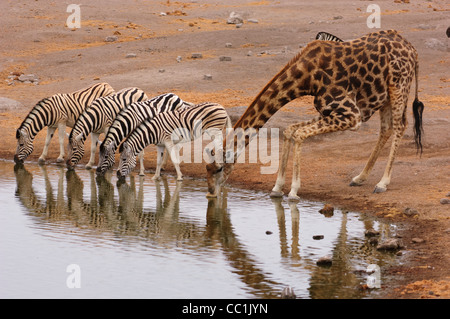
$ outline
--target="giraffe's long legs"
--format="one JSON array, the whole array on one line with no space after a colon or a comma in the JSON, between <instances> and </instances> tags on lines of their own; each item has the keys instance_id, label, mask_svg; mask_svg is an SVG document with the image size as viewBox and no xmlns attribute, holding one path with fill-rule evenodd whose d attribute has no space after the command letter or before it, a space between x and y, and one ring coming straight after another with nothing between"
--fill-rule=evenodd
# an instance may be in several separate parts
<instances>
[{"instance_id":1,"label":"giraffe's long legs","mask_svg":"<svg viewBox=\"0 0 450 319\"><path fill-rule=\"evenodd\" d=\"M293 139L295 144L294 151L294 160L291 190L289 194L289 200L293 201L297 201L300 199L297 194L300 187L300 171L301 151L301 147L304 140L309 137L321 134L344 130L357 127L361 124L361 117L355 104L354 100L350 97L345 97L340 103L340 108L344 108L344 112L336 113L332 112L329 116L321 118L318 120L312 123L299 128L293 135Z\"/></svg>"},{"instance_id":2,"label":"giraffe's long legs","mask_svg":"<svg viewBox=\"0 0 450 319\"><path fill-rule=\"evenodd\" d=\"M380 111L380 123L381 125L379 138L376 145L371 154L369 158L367 163L361 173L353 178L349 186L359 186L363 184L366 180L370 173L378 157L381 150L385 144L392 134L392 119L391 106L388 102Z\"/></svg>"},{"instance_id":3,"label":"giraffe's long legs","mask_svg":"<svg viewBox=\"0 0 450 319\"><path fill-rule=\"evenodd\" d=\"M287 164L289 157L292 141L291 139L293 134L301 127L315 122L320 118L316 118L309 121L291 125L286 129L284 133L282 155L281 162L279 168L277 179L274 187L270 195L272 197L283 197L283 188L285 183L286 169Z\"/></svg>"},{"instance_id":4,"label":"giraffe's long legs","mask_svg":"<svg viewBox=\"0 0 450 319\"><path fill-rule=\"evenodd\" d=\"M404 112L406 108L407 98L409 92L402 92L398 89L394 87L390 87L390 94L392 106L391 110L392 114L392 123L393 133L394 133L392 142L388 161L385 170L384 174L382 178L375 188L373 193L385 192L390 182L392 171L393 165L400 141L402 138L407 125L406 121L406 117L404 116Z\"/></svg>"}]
</instances>

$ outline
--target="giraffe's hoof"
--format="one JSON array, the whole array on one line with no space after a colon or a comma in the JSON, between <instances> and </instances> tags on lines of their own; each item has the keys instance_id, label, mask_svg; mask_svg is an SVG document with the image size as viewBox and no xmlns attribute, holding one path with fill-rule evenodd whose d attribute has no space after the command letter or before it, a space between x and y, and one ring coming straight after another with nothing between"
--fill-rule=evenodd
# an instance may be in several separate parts
<instances>
[{"instance_id":1,"label":"giraffe's hoof","mask_svg":"<svg viewBox=\"0 0 450 319\"><path fill-rule=\"evenodd\" d=\"M350 186L362 186L363 183L361 182L356 182L352 180L349 185Z\"/></svg>"},{"instance_id":2,"label":"giraffe's hoof","mask_svg":"<svg viewBox=\"0 0 450 319\"><path fill-rule=\"evenodd\" d=\"M57 158L56 163L58 163L59 164L64 162L64 158Z\"/></svg>"},{"instance_id":3,"label":"giraffe's hoof","mask_svg":"<svg viewBox=\"0 0 450 319\"><path fill-rule=\"evenodd\" d=\"M87 165L86 164L85 169L90 170L92 169L92 166L91 165Z\"/></svg>"},{"instance_id":4,"label":"giraffe's hoof","mask_svg":"<svg viewBox=\"0 0 450 319\"><path fill-rule=\"evenodd\" d=\"M270 196L272 198L279 198L283 197L284 193L283 195L283 192L277 191L271 191Z\"/></svg>"},{"instance_id":5,"label":"giraffe's hoof","mask_svg":"<svg viewBox=\"0 0 450 319\"><path fill-rule=\"evenodd\" d=\"M144 172L140 172L139 175L140 176L145 176L145 173Z\"/></svg>"},{"instance_id":6,"label":"giraffe's hoof","mask_svg":"<svg viewBox=\"0 0 450 319\"><path fill-rule=\"evenodd\" d=\"M41 165L42 165L46 164L46 160L42 158L39 158L38 160L38 164Z\"/></svg>"},{"instance_id":7,"label":"giraffe's hoof","mask_svg":"<svg viewBox=\"0 0 450 319\"><path fill-rule=\"evenodd\" d=\"M387 188L386 187L382 187L376 186L373 192L374 193L381 193L386 192Z\"/></svg>"}]
</instances>

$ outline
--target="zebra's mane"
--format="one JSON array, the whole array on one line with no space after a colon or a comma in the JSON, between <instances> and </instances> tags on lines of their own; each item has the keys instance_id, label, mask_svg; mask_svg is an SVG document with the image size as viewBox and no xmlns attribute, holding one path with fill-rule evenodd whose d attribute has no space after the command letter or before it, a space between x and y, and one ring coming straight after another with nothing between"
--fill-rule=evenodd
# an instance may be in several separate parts
<instances>
[{"instance_id":1,"label":"zebra's mane","mask_svg":"<svg viewBox=\"0 0 450 319\"><path fill-rule=\"evenodd\" d=\"M343 40L342 40L336 36L327 32L323 32L323 31L317 34L315 39L318 40L327 41L344 42Z\"/></svg>"},{"instance_id":2,"label":"zebra's mane","mask_svg":"<svg viewBox=\"0 0 450 319\"><path fill-rule=\"evenodd\" d=\"M27 125L25 124L30 122L30 115L35 111L37 107L39 107L45 102L53 98L51 97L47 97L42 99L34 105L34 106L29 112L20 125L16 132L16 138L19 138L19 130L20 130ZM29 123L28 125L30 125Z\"/></svg>"}]
</instances>

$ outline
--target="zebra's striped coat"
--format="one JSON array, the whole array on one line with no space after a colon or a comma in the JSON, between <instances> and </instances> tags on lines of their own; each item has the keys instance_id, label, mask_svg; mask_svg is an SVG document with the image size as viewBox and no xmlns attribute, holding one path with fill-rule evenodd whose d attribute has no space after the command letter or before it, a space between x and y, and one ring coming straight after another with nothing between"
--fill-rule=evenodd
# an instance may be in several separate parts
<instances>
[{"instance_id":1,"label":"zebra's striped coat","mask_svg":"<svg viewBox=\"0 0 450 319\"><path fill-rule=\"evenodd\" d=\"M45 163L50 142L56 129L58 129L58 133L60 148L60 154L56 162L63 162L65 154L64 142L66 126L72 127L81 114L92 102L98 98L107 96L114 93L114 89L107 83L99 83L89 87L70 93L55 94L38 102L29 113L16 131L16 139L18 140L16 153L13 159L17 162L22 162L32 153L34 138L44 127L48 127L43 151L39 159L39 163Z\"/></svg>"},{"instance_id":2,"label":"zebra's striped coat","mask_svg":"<svg viewBox=\"0 0 450 319\"><path fill-rule=\"evenodd\" d=\"M179 158L177 153L174 149L175 145L181 142L189 141L200 137L202 133L209 129L217 129L222 130L227 127L231 127L231 122L225 109L220 104L214 103L202 103L180 111L160 113L152 119L143 121L126 139L121 145L119 151L121 153L119 167L117 173L118 179L124 179L136 165L136 156L147 146L151 144L157 145L157 166L154 179L159 179L162 162L162 156L165 149L168 151L177 173L177 180L182 180L182 175L179 165Z\"/></svg>"},{"instance_id":3,"label":"zebra's striped coat","mask_svg":"<svg viewBox=\"0 0 450 319\"><path fill-rule=\"evenodd\" d=\"M97 167L97 174L103 174L115 164L115 151L120 144L142 121L151 119L161 112L169 112L192 106L191 104L185 102L175 94L171 93L167 93L155 97L146 101L138 102L129 105L125 108L121 110L114 120L107 133L99 149L99 161ZM143 151L139 154L140 160L140 175L144 175L143 155Z\"/></svg>"},{"instance_id":4,"label":"zebra's striped coat","mask_svg":"<svg viewBox=\"0 0 450 319\"><path fill-rule=\"evenodd\" d=\"M85 168L90 169L94 163L96 148L98 142L98 138L101 133L106 133L108 129L121 109L132 103L149 99L143 90L133 87L121 90L114 94L97 100L79 116L69 136L68 152L67 167L72 170L74 167L84 155L84 143L90 133L92 133L91 142L91 152L90 159Z\"/></svg>"}]
</instances>

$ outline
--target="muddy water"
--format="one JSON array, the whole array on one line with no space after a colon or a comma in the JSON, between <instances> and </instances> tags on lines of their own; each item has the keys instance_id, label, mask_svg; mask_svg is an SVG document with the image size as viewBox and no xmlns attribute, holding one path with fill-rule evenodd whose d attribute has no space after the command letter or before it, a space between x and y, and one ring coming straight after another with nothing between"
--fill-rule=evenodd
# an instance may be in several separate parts
<instances>
[{"instance_id":1,"label":"muddy water","mask_svg":"<svg viewBox=\"0 0 450 319\"><path fill-rule=\"evenodd\" d=\"M31 163L16 168L12 162L0 161L0 298L278 298L284 287L291 286L298 298L353 298L372 297L376 290L369 292L359 289L369 280L365 270L373 263L381 268L381 284L383 284L383 266L395 263L395 255L378 252L364 237L365 229L374 228L380 231L382 236L390 236L393 227L356 213L336 210L331 217L317 212L324 204L305 201L291 206L284 200L272 200L264 193L232 188L227 188L221 198L209 201L205 198L206 182L186 178L181 184L170 177L159 182L152 181L150 174L143 178L136 176L129 178L125 184L116 185L116 177L96 178L94 172L80 169L73 173L55 165L41 166ZM333 256L332 267L316 266L316 260L325 255ZM323 235L323 240L312 239L316 235Z\"/></svg>"}]
</instances>

